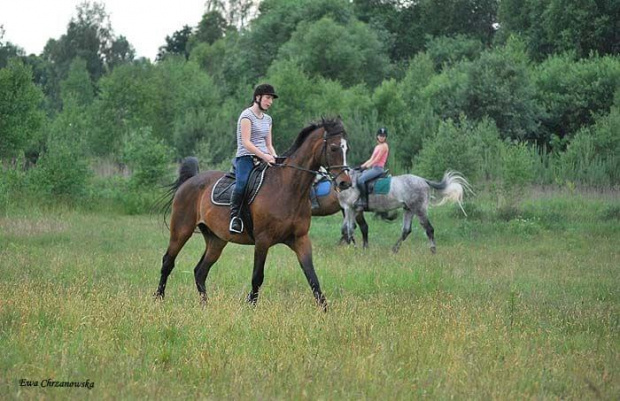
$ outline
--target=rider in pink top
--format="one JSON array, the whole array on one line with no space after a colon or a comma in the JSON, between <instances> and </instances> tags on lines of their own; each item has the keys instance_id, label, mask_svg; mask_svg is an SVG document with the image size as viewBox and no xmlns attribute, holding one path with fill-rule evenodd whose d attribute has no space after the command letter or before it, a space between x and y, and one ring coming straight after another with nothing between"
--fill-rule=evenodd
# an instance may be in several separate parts
<instances>
[{"instance_id":1,"label":"rider in pink top","mask_svg":"<svg viewBox=\"0 0 620 401\"><path fill-rule=\"evenodd\" d=\"M367 202L366 183L371 180L379 176L385 172L384 168L389 154L389 147L387 143L387 128L380 128L376 134L377 143L370 158L360 166L363 171L357 180L357 185L360 192L360 196L355 206L359 209L366 209L368 206Z\"/></svg>"}]
</instances>

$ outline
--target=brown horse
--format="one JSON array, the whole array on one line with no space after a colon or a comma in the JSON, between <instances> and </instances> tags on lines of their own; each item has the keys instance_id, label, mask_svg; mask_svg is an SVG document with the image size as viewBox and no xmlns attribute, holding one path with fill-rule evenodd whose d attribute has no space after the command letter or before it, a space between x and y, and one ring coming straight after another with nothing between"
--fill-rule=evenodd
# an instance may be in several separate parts
<instances>
[{"instance_id":1,"label":"brown horse","mask_svg":"<svg viewBox=\"0 0 620 401\"><path fill-rule=\"evenodd\" d=\"M340 118L313 124L303 129L289 150L283 154L286 158L283 163L270 166L266 172L261 189L250 206L253 225L252 236L246 231L241 234L233 234L228 231L230 212L229 207L213 205L210 197L212 186L226 173L218 171L209 171L198 174L196 158L186 159L181 167L179 178L170 188L173 195L170 223L170 237L168 247L163 257L160 282L155 296L163 299L168 277L173 269L175 259L197 226L205 239L206 249L194 270L195 282L203 304L207 301L206 280L211 267L218 259L228 242L254 246L254 262L252 278L252 288L247 298L251 304L256 304L264 276L264 266L269 248L278 243L284 243L294 251L319 306L326 309L326 302L314 269L311 242L308 234L311 220L311 207L309 199L310 187L319 167L324 167L335 184L344 190L351 185L346 164L347 136Z\"/></svg>"}]
</instances>

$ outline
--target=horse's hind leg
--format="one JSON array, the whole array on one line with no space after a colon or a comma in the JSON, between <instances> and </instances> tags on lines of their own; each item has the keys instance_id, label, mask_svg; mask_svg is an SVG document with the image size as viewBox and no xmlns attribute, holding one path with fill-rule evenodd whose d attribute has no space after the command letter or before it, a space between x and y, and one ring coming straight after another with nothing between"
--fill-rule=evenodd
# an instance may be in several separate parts
<instances>
[{"instance_id":1,"label":"horse's hind leg","mask_svg":"<svg viewBox=\"0 0 620 401\"><path fill-rule=\"evenodd\" d=\"M429 220L427 215L425 211L418 212L418 217L420 224L425 230L427 236L429 240L430 249L433 254L436 253L436 246L434 236L434 229Z\"/></svg>"},{"instance_id":2,"label":"horse's hind leg","mask_svg":"<svg viewBox=\"0 0 620 401\"><path fill-rule=\"evenodd\" d=\"M207 236L203 228L201 227L204 237L205 235L206 250L198 263L194 269L195 282L203 304L206 304L207 299L206 286L206 280L211 267L219 258L223 250L228 243L214 236Z\"/></svg>"},{"instance_id":3,"label":"horse's hind leg","mask_svg":"<svg viewBox=\"0 0 620 401\"><path fill-rule=\"evenodd\" d=\"M392 249L394 253L398 252L402 243L408 236L411 232L412 228L411 228L413 216L413 212L408 209L404 209L403 218L403 224L401 234L401 236Z\"/></svg>"},{"instance_id":4,"label":"horse's hind leg","mask_svg":"<svg viewBox=\"0 0 620 401\"><path fill-rule=\"evenodd\" d=\"M162 259L161 275L157 291L154 295L156 298L163 299L165 295L165 291L167 280L173 269L175 264L175 260L178 254L188 239L192 236L194 227L190 226L185 226L178 230L171 228L171 234L167 250Z\"/></svg>"}]
</instances>

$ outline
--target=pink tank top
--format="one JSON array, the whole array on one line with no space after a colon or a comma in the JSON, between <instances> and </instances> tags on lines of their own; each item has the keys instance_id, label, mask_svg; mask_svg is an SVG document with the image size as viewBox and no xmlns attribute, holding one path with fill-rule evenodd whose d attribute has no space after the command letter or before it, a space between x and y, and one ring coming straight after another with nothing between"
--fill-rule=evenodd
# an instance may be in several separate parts
<instances>
[{"instance_id":1,"label":"pink tank top","mask_svg":"<svg viewBox=\"0 0 620 401\"><path fill-rule=\"evenodd\" d=\"M376 145L372 154L371 158L377 157L377 161L374 163L372 167L379 167L384 168L389 154L389 149L380 145Z\"/></svg>"}]
</instances>

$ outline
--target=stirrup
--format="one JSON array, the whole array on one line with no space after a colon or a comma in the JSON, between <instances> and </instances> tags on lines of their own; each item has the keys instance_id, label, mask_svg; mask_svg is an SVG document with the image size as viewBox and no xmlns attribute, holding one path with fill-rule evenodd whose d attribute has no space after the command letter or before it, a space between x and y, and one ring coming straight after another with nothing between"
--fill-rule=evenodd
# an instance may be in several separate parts
<instances>
[{"instance_id":1,"label":"stirrup","mask_svg":"<svg viewBox=\"0 0 620 401\"><path fill-rule=\"evenodd\" d=\"M244 228L243 220L239 217L238 216L234 216L231 220L229 226L229 231L232 233L240 234L243 232ZM233 227L237 219L238 220L240 227L240 228Z\"/></svg>"}]
</instances>

